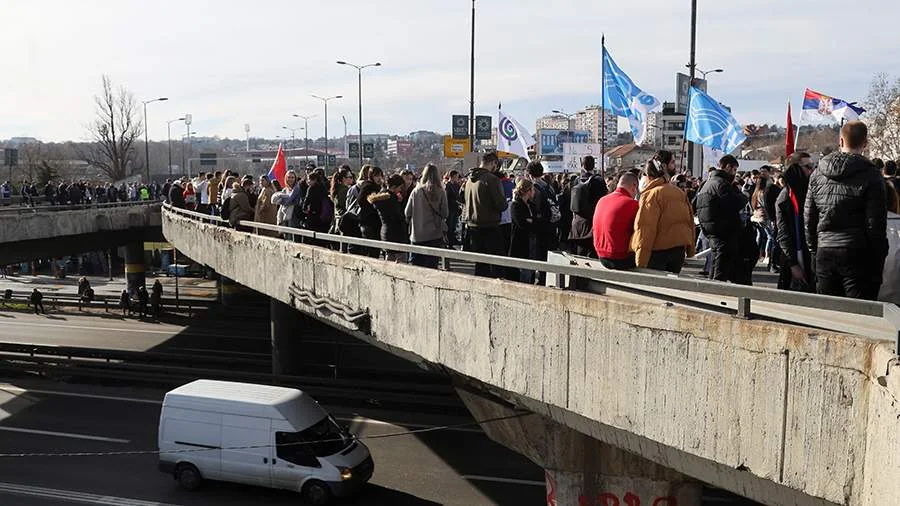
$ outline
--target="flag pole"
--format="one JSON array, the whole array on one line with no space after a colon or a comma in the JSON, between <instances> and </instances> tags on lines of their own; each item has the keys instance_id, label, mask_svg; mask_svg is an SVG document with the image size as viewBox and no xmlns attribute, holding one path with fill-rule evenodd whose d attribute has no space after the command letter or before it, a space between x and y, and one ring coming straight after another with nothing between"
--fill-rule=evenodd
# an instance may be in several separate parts
<instances>
[{"instance_id":1,"label":"flag pole","mask_svg":"<svg viewBox=\"0 0 900 506\"><path fill-rule=\"evenodd\" d=\"M606 140L605 136L606 126L605 87L605 70L606 64L605 37L605 33L603 33L601 39L602 56L601 71L601 143L601 176L605 178L605 160Z\"/></svg>"}]
</instances>

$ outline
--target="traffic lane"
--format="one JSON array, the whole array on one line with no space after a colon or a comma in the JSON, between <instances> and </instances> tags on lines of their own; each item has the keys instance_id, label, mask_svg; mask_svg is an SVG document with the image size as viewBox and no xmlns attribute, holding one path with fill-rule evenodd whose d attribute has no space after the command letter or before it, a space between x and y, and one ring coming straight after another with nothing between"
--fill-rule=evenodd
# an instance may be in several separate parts
<instances>
[{"instance_id":1,"label":"traffic lane","mask_svg":"<svg viewBox=\"0 0 900 506\"><path fill-rule=\"evenodd\" d=\"M497 471L495 478L533 480L543 478L540 469L512 452L491 442L482 433L450 431L377 439L365 439L376 461L376 471L371 483L352 504L503 504L505 498L515 498L517 503L530 504L542 500L542 488L538 486L472 480L463 477ZM0 457L0 474L7 482L182 504L207 504L211 501L223 504L254 504L261 493L275 504L296 504L296 494L225 484L211 484L200 500L177 489L171 478L156 471L157 454L72 457L34 457L22 458ZM95 435L128 439L128 445L31 434L9 434L0 432L1 453L28 452L115 452L136 449L155 449L159 405L102 399L78 398L28 392L29 396L40 400L6 419L3 424L61 432L107 427L111 429ZM404 430L398 425L354 423L361 437ZM330 408L340 418L350 417L350 409ZM404 412L394 414L404 420L415 419L415 415ZM56 409L37 407L41 402ZM447 423L459 423L459 418L453 417ZM485 468L483 462L496 463ZM129 404L124 409L116 404Z\"/></svg>"}]
</instances>

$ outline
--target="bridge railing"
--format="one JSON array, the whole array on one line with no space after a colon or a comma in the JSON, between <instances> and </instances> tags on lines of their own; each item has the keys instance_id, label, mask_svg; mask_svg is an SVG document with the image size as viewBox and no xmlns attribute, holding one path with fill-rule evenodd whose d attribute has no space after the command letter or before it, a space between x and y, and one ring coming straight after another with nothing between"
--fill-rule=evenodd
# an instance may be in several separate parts
<instances>
[{"instance_id":1,"label":"bridge railing","mask_svg":"<svg viewBox=\"0 0 900 506\"><path fill-rule=\"evenodd\" d=\"M159 204L163 202L160 200L149 200L145 201L130 201L106 203L95 203L71 205L49 205L27 206L14 206L0 207L0 214L31 214L47 212L54 212L93 209L102 209Z\"/></svg>"},{"instance_id":2,"label":"bridge railing","mask_svg":"<svg viewBox=\"0 0 900 506\"><path fill-rule=\"evenodd\" d=\"M564 288L564 276L617 284L624 284L653 289L661 288L736 299L737 307L736 316L745 318L750 316L751 302L755 300L791 306L839 312L884 319L896 333L895 354L900 348L900 308L891 303L863 300L742 285L654 273L611 270L560 264L409 244L388 242L322 233L302 229L241 220L238 225L251 230L255 234L265 231L275 232L296 238L305 238L332 244L342 252L346 252L348 245L398 252L421 254L440 258L444 270L450 270L450 260L529 270L547 273L555 278L557 287ZM164 204L166 210L195 220L220 226L229 226L228 222L218 217L177 208Z\"/></svg>"}]
</instances>

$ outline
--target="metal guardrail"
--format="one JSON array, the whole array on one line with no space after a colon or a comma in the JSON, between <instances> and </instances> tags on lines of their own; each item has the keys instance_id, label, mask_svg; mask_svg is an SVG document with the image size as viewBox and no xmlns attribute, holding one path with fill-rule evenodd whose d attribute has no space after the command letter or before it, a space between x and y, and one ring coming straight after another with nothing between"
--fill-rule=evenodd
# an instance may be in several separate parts
<instances>
[{"instance_id":1,"label":"metal guardrail","mask_svg":"<svg viewBox=\"0 0 900 506\"><path fill-rule=\"evenodd\" d=\"M670 275L611 270L601 270L569 265L559 265L541 261L527 260L454 250L380 241L319 233L307 230L242 220L238 225L251 229L257 234L262 230L272 231L338 245L341 251L346 251L346 244L397 252L416 253L440 258L445 270L449 270L449 260L453 260L544 272L550 274L595 280L601 282L624 283L653 288L664 288L737 299L737 316L745 318L750 316L752 300L882 318L896 329L895 353L900 353L900 310L896 304L733 284L708 280L692 279ZM164 210L213 224L222 225L226 222L220 218L175 208L165 203ZM559 277L557 287L563 288Z\"/></svg>"},{"instance_id":2,"label":"metal guardrail","mask_svg":"<svg viewBox=\"0 0 900 506\"><path fill-rule=\"evenodd\" d=\"M0 214L33 214L47 212L53 212L94 209L102 209L161 204L162 200L149 200L147 201L133 201L102 203L96 203L72 205L66 204L66 205L12 206L0 206Z\"/></svg>"},{"instance_id":3,"label":"metal guardrail","mask_svg":"<svg viewBox=\"0 0 900 506\"><path fill-rule=\"evenodd\" d=\"M76 294L54 293L45 293L42 302L52 309L57 309L61 306L84 308L103 308L107 313L111 310L121 310L119 296L96 295L92 301L86 302ZM179 299L164 297L161 301L161 308L174 308L191 312L195 309L209 308L212 302L200 299L190 298L179 298ZM10 298L0 297L0 309L7 305L14 304L22 304L30 306L30 292L17 292L13 291ZM137 307L137 301L132 300L132 307Z\"/></svg>"}]
</instances>

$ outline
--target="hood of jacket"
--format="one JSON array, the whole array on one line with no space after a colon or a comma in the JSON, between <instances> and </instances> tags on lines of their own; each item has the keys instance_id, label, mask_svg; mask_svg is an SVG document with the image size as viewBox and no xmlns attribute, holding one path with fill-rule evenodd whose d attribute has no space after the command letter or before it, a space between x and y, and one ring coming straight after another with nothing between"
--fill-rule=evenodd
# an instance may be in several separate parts
<instances>
[{"instance_id":1,"label":"hood of jacket","mask_svg":"<svg viewBox=\"0 0 900 506\"><path fill-rule=\"evenodd\" d=\"M384 191L379 193L374 193L368 196L369 203L374 204L378 202L389 200L391 198L395 195L387 191Z\"/></svg>"},{"instance_id":2,"label":"hood of jacket","mask_svg":"<svg viewBox=\"0 0 900 506\"><path fill-rule=\"evenodd\" d=\"M661 187L670 183L663 177L658 177L650 180L643 189L643 194L655 188Z\"/></svg>"},{"instance_id":3,"label":"hood of jacket","mask_svg":"<svg viewBox=\"0 0 900 506\"><path fill-rule=\"evenodd\" d=\"M875 166L867 159L861 155L848 153L834 153L827 156L820 161L818 171L828 179L839 181L853 177L861 172L875 170Z\"/></svg>"},{"instance_id":4,"label":"hood of jacket","mask_svg":"<svg viewBox=\"0 0 900 506\"><path fill-rule=\"evenodd\" d=\"M471 169L468 175L470 182L477 182L485 176L491 173L486 169L477 167Z\"/></svg>"}]
</instances>

